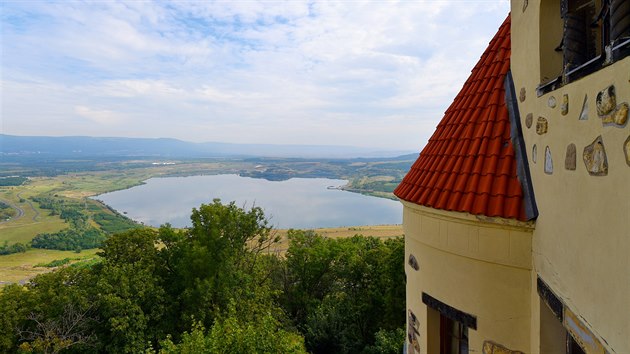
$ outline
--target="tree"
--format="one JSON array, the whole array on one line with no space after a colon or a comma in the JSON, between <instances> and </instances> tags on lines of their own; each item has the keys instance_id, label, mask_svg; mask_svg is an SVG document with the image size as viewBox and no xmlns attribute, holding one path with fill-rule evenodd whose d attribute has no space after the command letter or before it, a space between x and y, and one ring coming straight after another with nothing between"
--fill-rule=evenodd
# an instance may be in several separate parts
<instances>
[{"instance_id":1,"label":"tree","mask_svg":"<svg viewBox=\"0 0 630 354\"><path fill-rule=\"evenodd\" d=\"M191 212L192 227L179 236L168 228L161 229L159 233L169 240L164 252L169 266L169 291L177 304L178 323L186 323L189 329L193 317L207 328L211 327L216 316L226 309L231 300L243 306L248 303L273 303L266 286L268 276L259 266L266 250L279 240L273 233L261 208L254 207L247 211L237 207L234 202L224 205L216 198L212 204L204 204Z\"/></svg>"},{"instance_id":2,"label":"tree","mask_svg":"<svg viewBox=\"0 0 630 354\"><path fill-rule=\"evenodd\" d=\"M404 241L400 238L383 242L376 238L358 236L342 239L327 239L312 232L290 231L289 236L290 243L286 255L286 268L283 274L283 293L280 298L280 302L305 338L307 349L315 353L337 352L342 353L361 352L376 342L375 334L381 330L391 331L405 326L405 280L403 264L404 256Z\"/></svg>"},{"instance_id":3,"label":"tree","mask_svg":"<svg viewBox=\"0 0 630 354\"><path fill-rule=\"evenodd\" d=\"M158 233L150 229L136 229L110 237L103 245L103 251L98 254L104 259L94 270L98 276L95 286L97 291L96 300L101 314L106 320L99 326L100 336L106 351L118 351L130 353L143 351L148 341L155 344L166 334L171 325L166 311L170 299L165 289L166 285L163 277L165 264L158 246Z\"/></svg>"},{"instance_id":4,"label":"tree","mask_svg":"<svg viewBox=\"0 0 630 354\"><path fill-rule=\"evenodd\" d=\"M237 315L235 304L231 303L226 315L219 317L210 330L206 333L202 325L197 323L191 332L184 333L181 343L176 345L169 339L162 342L162 349L160 353L166 354L183 353L207 354L222 353L306 353L303 337L296 333L284 330L276 318L269 313L252 321L245 321Z\"/></svg>"},{"instance_id":5,"label":"tree","mask_svg":"<svg viewBox=\"0 0 630 354\"><path fill-rule=\"evenodd\" d=\"M94 320L91 316L92 308L83 309L79 309L72 304L68 304L64 307L63 312L59 318L52 318L44 319L41 314L30 313L26 318L35 324L29 329L19 330L19 338L24 341L19 347L21 351L25 352L46 353L58 353L69 348L76 346L86 347L94 344L96 340L96 336L91 332L91 325Z\"/></svg>"}]
</instances>

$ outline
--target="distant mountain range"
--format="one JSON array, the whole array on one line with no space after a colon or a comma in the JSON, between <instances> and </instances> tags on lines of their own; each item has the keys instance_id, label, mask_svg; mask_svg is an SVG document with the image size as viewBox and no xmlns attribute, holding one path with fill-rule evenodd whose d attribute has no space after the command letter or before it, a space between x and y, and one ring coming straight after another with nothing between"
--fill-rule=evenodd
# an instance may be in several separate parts
<instances>
[{"instance_id":1,"label":"distant mountain range","mask_svg":"<svg viewBox=\"0 0 630 354\"><path fill-rule=\"evenodd\" d=\"M312 158L355 158L360 157L383 158L415 153L411 151L391 150L387 151L367 148L346 146L306 145L241 144L221 143L216 142L196 143L167 138L133 138L72 136L56 137L34 136L19 136L0 134L0 155L49 155L53 157L96 157L100 156L133 157L191 158L232 157L289 157Z\"/></svg>"}]
</instances>

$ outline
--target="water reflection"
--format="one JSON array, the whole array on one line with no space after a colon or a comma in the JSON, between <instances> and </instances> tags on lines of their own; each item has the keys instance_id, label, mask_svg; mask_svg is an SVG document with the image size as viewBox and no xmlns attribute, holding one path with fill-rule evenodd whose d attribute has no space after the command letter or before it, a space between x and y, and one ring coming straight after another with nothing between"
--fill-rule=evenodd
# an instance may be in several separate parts
<instances>
[{"instance_id":1,"label":"water reflection","mask_svg":"<svg viewBox=\"0 0 630 354\"><path fill-rule=\"evenodd\" d=\"M237 205L249 208L253 205L262 207L273 225L278 228L307 228L391 224L400 224L402 220L402 207L399 202L381 198L371 197L329 188L343 186L348 181L319 178L295 178L284 181L270 181L232 175L217 175L165 178L154 178L147 180L146 184L128 189L104 194L97 197L108 205L131 218L147 225L156 226L169 222L175 227L190 226L190 214L192 209L203 203L209 203L215 198L219 198L224 202L235 201Z\"/></svg>"}]
</instances>

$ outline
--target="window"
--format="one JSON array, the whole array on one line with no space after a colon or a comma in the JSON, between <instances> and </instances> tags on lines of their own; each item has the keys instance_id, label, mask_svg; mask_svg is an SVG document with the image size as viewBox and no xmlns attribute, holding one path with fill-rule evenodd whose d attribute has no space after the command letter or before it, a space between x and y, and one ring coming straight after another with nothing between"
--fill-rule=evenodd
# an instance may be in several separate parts
<instances>
[{"instance_id":1,"label":"window","mask_svg":"<svg viewBox=\"0 0 630 354\"><path fill-rule=\"evenodd\" d=\"M440 354L468 354L468 328L461 323L453 320L443 315L440 315Z\"/></svg>"},{"instance_id":2,"label":"window","mask_svg":"<svg viewBox=\"0 0 630 354\"><path fill-rule=\"evenodd\" d=\"M569 309L563 303L539 276L537 279L537 291L540 298L540 352L548 354L573 354L600 353L607 352L601 343L585 325L581 321L578 316Z\"/></svg>"},{"instance_id":3,"label":"window","mask_svg":"<svg viewBox=\"0 0 630 354\"><path fill-rule=\"evenodd\" d=\"M541 4L540 39L541 85L537 88L539 96L596 71L603 67L630 55L630 0L546 0ZM559 42L552 51L551 43L559 37ZM561 55L561 64L557 56ZM561 34L557 31L561 28Z\"/></svg>"},{"instance_id":4,"label":"window","mask_svg":"<svg viewBox=\"0 0 630 354\"><path fill-rule=\"evenodd\" d=\"M440 301L425 293L422 293L422 302L427 305L427 341L428 353L451 354L469 354L468 341L468 337L469 329L476 330L477 326L476 317L452 307Z\"/></svg>"}]
</instances>

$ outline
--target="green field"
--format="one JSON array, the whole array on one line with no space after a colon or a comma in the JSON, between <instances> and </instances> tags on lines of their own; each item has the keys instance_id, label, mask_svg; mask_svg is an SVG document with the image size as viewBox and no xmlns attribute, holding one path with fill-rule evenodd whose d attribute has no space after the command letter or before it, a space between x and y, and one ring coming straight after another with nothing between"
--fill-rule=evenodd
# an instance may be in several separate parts
<instances>
[{"instance_id":1,"label":"green field","mask_svg":"<svg viewBox=\"0 0 630 354\"><path fill-rule=\"evenodd\" d=\"M73 259L72 264L81 260L85 260L95 258L97 250L86 250L79 253L72 251L64 251L37 249L31 249L26 252L0 256L0 286L5 285L9 283L24 282L36 275L51 271L53 268L35 266L41 263L48 263L55 260L61 260L65 258Z\"/></svg>"}]
</instances>

